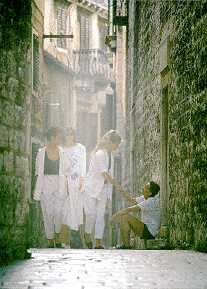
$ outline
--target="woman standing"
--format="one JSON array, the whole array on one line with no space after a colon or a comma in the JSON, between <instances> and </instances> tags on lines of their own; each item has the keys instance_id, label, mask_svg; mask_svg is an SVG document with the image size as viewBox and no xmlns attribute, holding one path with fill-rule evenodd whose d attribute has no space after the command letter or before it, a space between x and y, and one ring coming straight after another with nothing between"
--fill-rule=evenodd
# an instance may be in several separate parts
<instances>
[{"instance_id":1,"label":"woman standing","mask_svg":"<svg viewBox=\"0 0 207 289\"><path fill-rule=\"evenodd\" d=\"M46 146L40 149L37 154L36 161L36 172L37 180L34 195L34 199L38 201L40 200L43 216L46 235L49 242L49 247L60 246L59 234L61 229L62 219L62 208L65 201L66 196L65 183L65 178L63 170L63 152L59 146L61 144L62 138L61 129L53 127L48 130L47 137L48 142Z\"/></svg>"},{"instance_id":2,"label":"woman standing","mask_svg":"<svg viewBox=\"0 0 207 289\"><path fill-rule=\"evenodd\" d=\"M104 217L107 200L111 197L112 188L111 184L113 184L114 180L111 176L109 172L111 165L111 153L117 150L119 145L121 142L121 138L116 131L110 130L103 136L101 140L98 144L91 158L89 169L86 179L84 199L84 209L86 217L85 230L85 241L88 248L92 248L92 242L91 233L95 224L95 237L96 243L95 248L99 249L103 248L102 244L102 240L104 231L105 223Z\"/></svg>"},{"instance_id":3,"label":"woman standing","mask_svg":"<svg viewBox=\"0 0 207 289\"><path fill-rule=\"evenodd\" d=\"M67 179L67 183L68 195L66 203L65 202L63 224L66 225L62 227L63 234L63 241L66 245L70 245L70 238L67 233L68 231L68 226L72 230L77 232L80 228L83 223L83 199L84 181L86 173L86 150L84 146L76 141L75 131L71 128L65 129L65 136L64 159L64 164L65 174Z\"/></svg>"}]
</instances>

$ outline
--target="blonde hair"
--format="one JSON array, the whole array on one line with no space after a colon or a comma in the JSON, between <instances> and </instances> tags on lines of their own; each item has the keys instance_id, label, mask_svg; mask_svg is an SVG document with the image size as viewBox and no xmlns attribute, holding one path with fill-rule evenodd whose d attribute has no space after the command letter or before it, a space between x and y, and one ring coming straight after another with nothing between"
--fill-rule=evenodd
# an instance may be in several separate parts
<instances>
[{"instance_id":1,"label":"blonde hair","mask_svg":"<svg viewBox=\"0 0 207 289\"><path fill-rule=\"evenodd\" d=\"M108 130L110 131L106 132L98 142L94 150L93 149L93 153L94 153L101 149L107 149L107 148L110 143L115 144L120 144L121 142L121 138L119 134L118 135L117 131L113 130Z\"/></svg>"}]
</instances>

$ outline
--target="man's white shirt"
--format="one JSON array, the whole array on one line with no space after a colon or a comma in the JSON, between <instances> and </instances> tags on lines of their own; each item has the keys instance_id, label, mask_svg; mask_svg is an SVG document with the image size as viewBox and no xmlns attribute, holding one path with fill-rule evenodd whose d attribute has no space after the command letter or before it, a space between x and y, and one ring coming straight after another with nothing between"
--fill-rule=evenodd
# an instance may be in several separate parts
<instances>
[{"instance_id":1,"label":"man's white shirt","mask_svg":"<svg viewBox=\"0 0 207 289\"><path fill-rule=\"evenodd\" d=\"M145 224L147 225L148 229L153 236L155 236L158 234L160 227L160 204L159 195L154 196L156 197L151 197L147 199L144 198L144 196L137 197L136 200L141 210L141 221Z\"/></svg>"}]
</instances>

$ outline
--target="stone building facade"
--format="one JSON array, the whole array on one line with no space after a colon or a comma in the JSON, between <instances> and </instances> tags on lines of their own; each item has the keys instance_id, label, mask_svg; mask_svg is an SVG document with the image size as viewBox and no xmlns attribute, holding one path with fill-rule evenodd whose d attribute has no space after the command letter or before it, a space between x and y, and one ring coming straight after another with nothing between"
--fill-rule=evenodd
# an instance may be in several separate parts
<instances>
[{"instance_id":1,"label":"stone building facade","mask_svg":"<svg viewBox=\"0 0 207 289\"><path fill-rule=\"evenodd\" d=\"M45 61L44 74L45 96L44 100L45 114L45 129L50 126L73 127L77 130L78 140L85 144L89 153L95 145L98 139L107 129L111 128L112 124L105 121L107 112L106 110L111 109L111 98L113 98L113 92L109 85L113 81L112 72L109 63L106 49L105 48L104 39L107 32L107 8L101 4L94 1L49 1L45 0L45 12L44 33L47 35L72 35L72 38L52 38L44 39L44 57Z\"/></svg>"},{"instance_id":2,"label":"stone building facade","mask_svg":"<svg viewBox=\"0 0 207 289\"><path fill-rule=\"evenodd\" d=\"M43 16L40 3L31 1L26 1L22 0L17 2L1 1L0 50L0 137L0 227L0 263L8 261L15 258L23 258L26 253L26 249L32 245L31 241L36 244L44 244L44 237L40 210L38 205L32 203L31 196L31 150L32 152L31 143L32 136L36 138L41 138L41 133L37 126L41 127L41 115L37 116L36 111L37 103L41 103L41 93L34 95L33 91L34 85L33 78L34 74L33 63L33 49L32 32L39 19L39 27L36 29L42 33ZM31 218L33 218L33 223L30 222Z\"/></svg>"},{"instance_id":3,"label":"stone building facade","mask_svg":"<svg viewBox=\"0 0 207 289\"><path fill-rule=\"evenodd\" d=\"M167 228L166 235L170 246L182 248L192 248L206 251L207 237L206 210L207 190L206 175L206 93L206 73L207 67L205 59L206 51L207 1L172 1L156 0L154 1L129 1L128 46L128 58L126 115L127 131L126 157L129 161L128 168L131 184L135 193L140 192L146 182L152 179L161 184L162 223Z\"/></svg>"}]
</instances>

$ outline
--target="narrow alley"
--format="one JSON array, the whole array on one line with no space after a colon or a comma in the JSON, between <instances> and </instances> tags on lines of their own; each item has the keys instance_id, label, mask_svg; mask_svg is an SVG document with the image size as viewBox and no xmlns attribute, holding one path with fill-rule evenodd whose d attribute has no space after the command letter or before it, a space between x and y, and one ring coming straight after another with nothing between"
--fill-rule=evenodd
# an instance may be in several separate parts
<instances>
[{"instance_id":1,"label":"narrow alley","mask_svg":"<svg viewBox=\"0 0 207 289\"><path fill-rule=\"evenodd\" d=\"M207 178L206 135L207 112L207 0L4 0L0 0L0 289L76 288L85 289L101 288L116 289L207 289Z\"/></svg>"}]
</instances>

